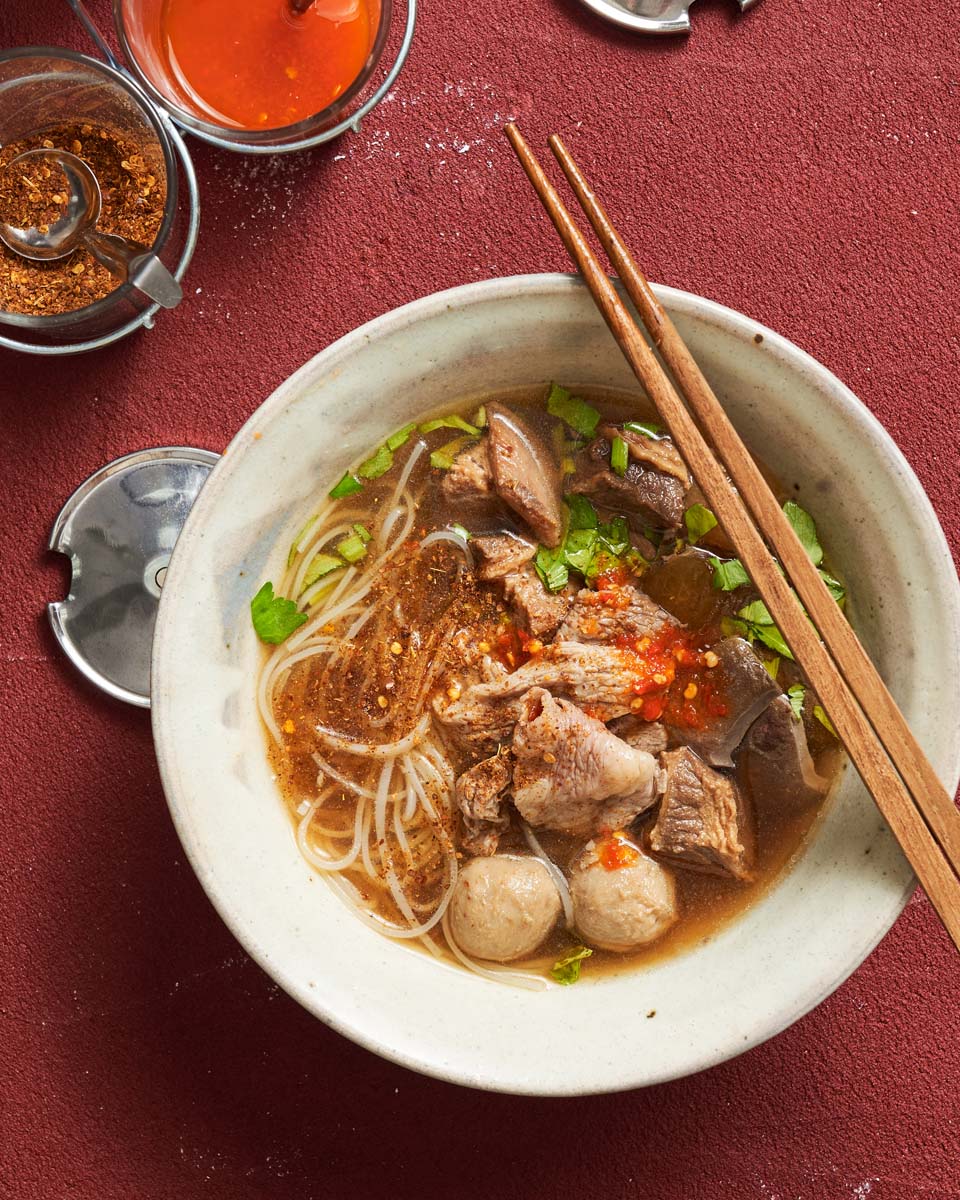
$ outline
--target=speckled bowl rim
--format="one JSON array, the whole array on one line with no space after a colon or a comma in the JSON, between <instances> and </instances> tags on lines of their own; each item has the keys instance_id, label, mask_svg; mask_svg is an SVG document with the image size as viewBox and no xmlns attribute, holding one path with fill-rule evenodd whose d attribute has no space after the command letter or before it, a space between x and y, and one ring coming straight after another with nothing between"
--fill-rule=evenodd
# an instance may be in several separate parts
<instances>
[{"instance_id":1,"label":"speckled bowl rim","mask_svg":"<svg viewBox=\"0 0 960 1200\"><path fill-rule=\"evenodd\" d=\"M403 1051L366 1029L352 1014L326 1007L319 995L273 958L271 951L237 917L213 874L202 862L192 841L188 812L177 786L177 747L166 728L171 699L163 691L167 655L175 652L175 633L167 619L175 593L182 587L178 565L190 552L216 505L223 483L257 430L261 430L290 403L322 359L327 369L384 335L449 310L520 296L536 297L585 287L578 277L561 274L531 274L485 280L434 293L381 315L330 344L285 380L242 426L209 478L180 537L168 573L158 617L152 666L155 692L152 720L158 762L171 815L189 861L216 910L249 955L294 999L336 1031L385 1058L435 1078L476 1088L524 1095L571 1096L607 1093L664 1082L709 1068L738 1055L783 1031L830 995L858 967L896 921L916 887L916 879L905 870L903 888L892 902L847 941L843 967L811 979L741 1040L703 1055L680 1071L622 1073L615 1078L570 1080L570 1084L543 1086L537 1080L497 1079L479 1063L469 1071L424 1053ZM855 395L822 364L787 339L745 315L701 296L656 284L655 291L672 313L701 320L744 342L762 337L762 351L788 363L792 370L813 376L826 399L854 422L909 491L915 517L926 543L937 589L946 602L941 635L945 658L960 659L960 588L947 541L920 482L884 428ZM960 741L952 744L952 756L940 772L952 794L960 781Z\"/></svg>"}]
</instances>

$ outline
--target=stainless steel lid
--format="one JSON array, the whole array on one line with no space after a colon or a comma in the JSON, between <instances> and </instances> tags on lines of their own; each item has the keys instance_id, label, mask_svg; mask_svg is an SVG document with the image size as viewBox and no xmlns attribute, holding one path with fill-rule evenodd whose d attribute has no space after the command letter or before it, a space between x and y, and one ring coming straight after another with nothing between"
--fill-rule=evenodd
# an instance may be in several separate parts
<instances>
[{"instance_id":1,"label":"stainless steel lid","mask_svg":"<svg viewBox=\"0 0 960 1200\"><path fill-rule=\"evenodd\" d=\"M598 15L621 26L640 32L656 34L671 34L688 32L690 28L689 9L694 0L580 0L584 5ZM753 7L759 0L736 0L742 12Z\"/></svg>"},{"instance_id":2,"label":"stainless steel lid","mask_svg":"<svg viewBox=\"0 0 960 1200\"><path fill-rule=\"evenodd\" d=\"M100 469L71 495L53 524L49 547L70 557L73 575L67 599L48 604L48 615L55 635L67 656L89 680L111 696L142 707L149 707L152 639L163 578L175 544L195 499L219 456L209 451L184 447L162 447L123 456Z\"/></svg>"}]
</instances>

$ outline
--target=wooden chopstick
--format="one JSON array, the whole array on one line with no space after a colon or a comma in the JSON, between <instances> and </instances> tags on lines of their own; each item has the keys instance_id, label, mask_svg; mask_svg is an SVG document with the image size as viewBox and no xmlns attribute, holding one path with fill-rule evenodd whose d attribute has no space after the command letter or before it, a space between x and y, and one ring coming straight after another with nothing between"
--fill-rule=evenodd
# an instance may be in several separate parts
<instances>
[{"instance_id":1,"label":"wooden chopstick","mask_svg":"<svg viewBox=\"0 0 960 1200\"><path fill-rule=\"evenodd\" d=\"M633 371L643 385L796 658L819 697L863 781L900 844L957 948L960 942L960 860L951 857L950 843L939 843L925 820L926 796L918 784L919 797L914 797L899 777L886 750L777 565L736 490L729 483L724 472L664 370L580 230L567 211L517 127L509 125L504 129L528 176ZM657 308L652 308L655 341L663 339ZM784 543L796 538L788 523ZM703 427L712 433L708 418Z\"/></svg>"},{"instance_id":2,"label":"wooden chopstick","mask_svg":"<svg viewBox=\"0 0 960 1200\"><path fill-rule=\"evenodd\" d=\"M768 485L691 354L561 139L554 134L548 142L653 340L702 429L706 431L714 449L789 576L809 614L914 799L955 866L960 867L960 812L937 776L869 657L812 563Z\"/></svg>"}]
</instances>

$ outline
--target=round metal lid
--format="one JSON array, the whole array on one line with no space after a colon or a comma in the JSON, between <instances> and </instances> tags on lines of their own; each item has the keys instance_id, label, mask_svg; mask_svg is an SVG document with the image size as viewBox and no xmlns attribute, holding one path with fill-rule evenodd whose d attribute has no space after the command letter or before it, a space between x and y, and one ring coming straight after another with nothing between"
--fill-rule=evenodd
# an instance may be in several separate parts
<instances>
[{"instance_id":1,"label":"round metal lid","mask_svg":"<svg viewBox=\"0 0 960 1200\"><path fill-rule=\"evenodd\" d=\"M89 680L111 696L142 707L149 707L152 639L163 578L175 544L196 497L219 456L213 452L185 447L165 447L129 454L102 467L76 490L60 511L51 531L49 547L70 557L73 575L67 599L48 604L48 614L55 636L68 657Z\"/></svg>"},{"instance_id":2,"label":"round metal lid","mask_svg":"<svg viewBox=\"0 0 960 1200\"><path fill-rule=\"evenodd\" d=\"M585 6L601 17L623 27L640 32L656 34L671 34L688 32L690 28L689 9L694 0L580 0ZM741 11L746 11L754 6L759 0L736 0Z\"/></svg>"}]
</instances>

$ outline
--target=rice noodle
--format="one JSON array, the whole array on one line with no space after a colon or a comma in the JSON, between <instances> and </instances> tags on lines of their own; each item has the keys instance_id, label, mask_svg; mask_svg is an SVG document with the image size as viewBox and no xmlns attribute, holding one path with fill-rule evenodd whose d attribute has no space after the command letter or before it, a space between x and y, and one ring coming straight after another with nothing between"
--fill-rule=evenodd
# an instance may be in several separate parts
<instances>
[{"instance_id":1,"label":"rice noodle","mask_svg":"<svg viewBox=\"0 0 960 1200\"><path fill-rule=\"evenodd\" d=\"M323 794L302 818L297 828L297 844L304 857L315 866L325 871L334 872L344 870L353 865L356 860L361 847L361 829L363 818L363 806L358 805L355 813L353 842L346 854L339 858L330 858L317 852L310 843L308 835L313 816L324 800Z\"/></svg>"},{"instance_id":2,"label":"rice noodle","mask_svg":"<svg viewBox=\"0 0 960 1200\"><path fill-rule=\"evenodd\" d=\"M546 853L527 822L521 818L520 822L524 837L528 846L539 861L543 864L557 887L562 903L566 926L569 931L573 931L574 923L573 907L568 884L566 878L561 870Z\"/></svg>"},{"instance_id":3,"label":"rice noodle","mask_svg":"<svg viewBox=\"0 0 960 1200\"><path fill-rule=\"evenodd\" d=\"M471 569L474 565L474 556L465 538L451 529L435 530L420 542L420 549L423 550L436 543L445 542L452 544L462 551Z\"/></svg>"},{"instance_id":4,"label":"rice noodle","mask_svg":"<svg viewBox=\"0 0 960 1200\"><path fill-rule=\"evenodd\" d=\"M318 735L325 741L346 753L357 756L387 759L392 759L406 753L423 740L428 730L431 718L429 713L424 715L412 731L402 738L396 741L377 744L363 743L350 739L326 726L318 724L314 727Z\"/></svg>"}]
</instances>

